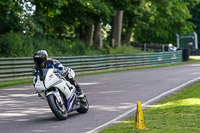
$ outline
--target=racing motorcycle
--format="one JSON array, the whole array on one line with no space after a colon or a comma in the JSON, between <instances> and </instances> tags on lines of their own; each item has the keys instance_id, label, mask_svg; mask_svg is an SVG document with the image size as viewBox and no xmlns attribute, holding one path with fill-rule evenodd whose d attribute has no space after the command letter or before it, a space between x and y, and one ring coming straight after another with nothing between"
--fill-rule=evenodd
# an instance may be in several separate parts
<instances>
[{"instance_id":1,"label":"racing motorcycle","mask_svg":"<svg viewBox=\"0 0 200 133\"><path fill-rule=\"evenodd\" d=\"M47 101L50 108L53 113L57 118L61 120L65 120L67 117L69 112L76 111L80 113L85 113L87 112L89 108L89 104L87 99L86 96L79 98L76 93L76 88L68 81L67 81L58 69L53 68L49 68L49 69L44 68L40 70L38 75L37 77L37 81L35 85L36 92L38 93L38 96Z\"/></svg>"}]
</instances>

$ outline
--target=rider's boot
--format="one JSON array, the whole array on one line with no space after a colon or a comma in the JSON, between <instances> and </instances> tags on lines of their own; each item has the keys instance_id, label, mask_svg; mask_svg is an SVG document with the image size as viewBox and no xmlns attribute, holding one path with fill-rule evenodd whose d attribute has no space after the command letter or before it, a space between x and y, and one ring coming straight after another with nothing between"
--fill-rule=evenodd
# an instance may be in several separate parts
<instances>
[{"instance_id":1,"label":"rider's boot","mask_svg":"<svg viewBox=\"0 0 200 133\"><path fill-rule=\"evenodd\" d=\"M85 96L82 89L79 85L74 86L76 87L78 97L81 98L83 98Z\"/></svg>"},{"instance_id":2,"label":"rider's boot","mask_svg":"<svg viewBox=\"0 0 200 133\"><path fill-rule=\"evenodd\" d=\"M70 83L75 86L77 93L77 94L79 98L82 98L86 95L84 94L82 89L74 79L69 79Z\"/></svg>"}]
</instances>

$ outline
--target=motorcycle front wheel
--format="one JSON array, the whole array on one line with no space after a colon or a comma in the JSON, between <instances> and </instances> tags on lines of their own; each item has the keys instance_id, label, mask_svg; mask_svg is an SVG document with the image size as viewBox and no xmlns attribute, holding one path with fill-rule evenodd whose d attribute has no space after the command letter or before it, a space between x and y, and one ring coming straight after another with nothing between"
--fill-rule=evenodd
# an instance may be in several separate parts
<instances>
[{"instance_id":1,"label":"motorcycle front wheel","mask_svg":"<svg viewBox=\"0 0 200 133\"><path fill-rule=\"evenodd\" d=\"M50 95L48 95L47 98L48 103L50 108L55 116L60 120L65 120L67 118L68 114L67 115L67 110L64 104L59 103L56 97L52 94Z\"/></svg>"}]
</instances>

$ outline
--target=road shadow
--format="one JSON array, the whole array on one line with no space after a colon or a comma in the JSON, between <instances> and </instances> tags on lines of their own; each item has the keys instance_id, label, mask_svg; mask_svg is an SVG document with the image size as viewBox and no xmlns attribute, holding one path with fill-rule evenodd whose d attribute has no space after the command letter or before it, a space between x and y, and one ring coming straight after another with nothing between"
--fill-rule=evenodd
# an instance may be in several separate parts
<instances>
[{"instance_id":1,"label":"road shadow","mask_svg":"<svg viewBox=\"0 0 200 133\"><path fill-rule=\"evenodd\" d=\"M43 114L43 116L39 116L33 119L30 119L30 121L38 123L41 122L41 123L48 122L57 122L66 121L64 120L60 120L56 118L56 115L55 117L53 113L49 113L44 116ZM65 120L75 119L73 118L80 116L78 115L82 115L81 114L75 111L74 112L70 112L68 115L67 119Z\"/></svg>"}]
</instances>

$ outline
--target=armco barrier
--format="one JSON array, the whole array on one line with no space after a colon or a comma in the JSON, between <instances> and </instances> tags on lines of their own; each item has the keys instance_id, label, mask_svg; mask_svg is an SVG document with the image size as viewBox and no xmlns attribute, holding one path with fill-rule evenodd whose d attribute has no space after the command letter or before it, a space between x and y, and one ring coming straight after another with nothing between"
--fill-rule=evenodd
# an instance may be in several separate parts
<instances>
[{"instance_id":1,"label":"armco barrier","mask_svg":"<svg viewBox=\"0 0 200 133\"><path fill-rule=\"evenodd\" d=\"M121 54L113 55L109 55L87 56L83 56L61 57L52 57L60 61L63 65L71 68L75 70L76 73L92 72L106 70L112 69L116 69L128 67L147 66L155 65L159 65L173 63L182 61L182 51L179 51L175 52L166 52L150 53L146 53L130 55ZM19 57L17 58L0 58L0 81L10 80L21 79L31 78L32 76L33 61L32 57Z\"/></svg>"}]
</instances>

